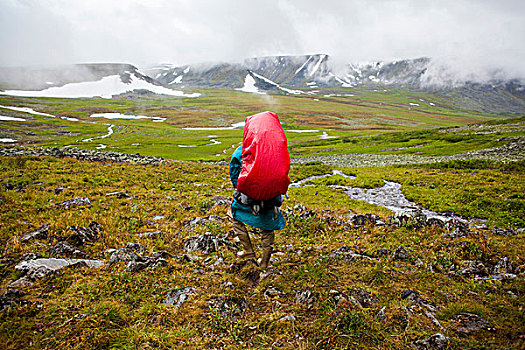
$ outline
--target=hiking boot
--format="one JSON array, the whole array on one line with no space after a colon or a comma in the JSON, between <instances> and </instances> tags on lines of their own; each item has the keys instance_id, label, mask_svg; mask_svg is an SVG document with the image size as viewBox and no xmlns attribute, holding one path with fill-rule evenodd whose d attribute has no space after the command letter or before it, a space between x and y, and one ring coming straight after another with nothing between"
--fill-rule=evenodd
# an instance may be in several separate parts
<instances>
[{"instance_id":1,"label":"hiking boot","mask_svg":"<svg viewBox=\"0 0 525 350\"><path fill-rule=\"evenodd\" d=\"M254 258L255 256L249 235L247 232L236 235L238 236L241 243L243 250L237 253L238 258L243 258L247 259L250 258Z\"/></svg>"},{"instance_id":2,"label":"hiking boot","mask_svg":"<svg viewBox=\"0 0 525 350\"><path fill-rule=\"evenodd\" d=\"M261 234L262 236L262 256L259 260L258 258L258 263L261 268L266 269L268 266L271 255L273 251L274 245L274 231L262 230Z\"/></svg>"}]
</instances>

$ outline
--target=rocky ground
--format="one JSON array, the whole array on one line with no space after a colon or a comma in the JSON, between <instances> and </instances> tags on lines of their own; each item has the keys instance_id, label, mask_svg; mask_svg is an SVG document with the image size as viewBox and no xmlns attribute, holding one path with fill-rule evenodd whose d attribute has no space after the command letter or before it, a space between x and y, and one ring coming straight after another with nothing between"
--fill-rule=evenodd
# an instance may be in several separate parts
<instances>
[{"instance_id":1,"label":"rocky ground","mask_svg":"<svg viewBox=\"0 0 525 350\"><path fill-rule=\"evenodd\" d=\"M424 349L469 348L520 349L525 341L522 312L524 271L522 229L490 226L480 220L463 221L452 215L441 220L414 209L387 215L377 210L365 211L355 202L347 202L348 196L325 186L293 186L283 211L288 225L278 233L270 268L262 271L254 260L237 260L238 247L226 218L231 192L226 166L198 163L169 162L145 166L131 163L131 159L110 154L115 160L107 160L106 153L75 151L103 162L64 159L60 149L52 157L37 158L1 157L0 203L1 241L4 247L0 252L0 341L7 348L104 348L247 348L322 349L341 348ZM296 180L309 178L313 166L295 166L291 175ZM423 175L435 170L401 169L403 176L417 175L423 185ZM336 171L329 175L354 181L362 175L344 177ZM260 255L258 236L253 231L256 252ZM450 180L447 194L456 185ZM466 186L464 177L458 186Z\"/></svg>"},{"instance_id":2,"label":"rocky ground","mask_svg":"<svg viewBox=\"0 0 525 350\"><path fill-rule=\"evenodd\" d=\"M503 146L480 150L447 156L434 157L405 154L390 155L374 154L346 154L323 156L312 156L301 158L293 158L292 162L298 164L302 164L315 161L320 161L328 165L343 167L359 167L382 166L417 164L425 164L443 162L455 160L472 160L476 159L506 162L517 161L525 159L525 137L508 137L504 139L508 142Z\"/></svg>"}]
</instances>

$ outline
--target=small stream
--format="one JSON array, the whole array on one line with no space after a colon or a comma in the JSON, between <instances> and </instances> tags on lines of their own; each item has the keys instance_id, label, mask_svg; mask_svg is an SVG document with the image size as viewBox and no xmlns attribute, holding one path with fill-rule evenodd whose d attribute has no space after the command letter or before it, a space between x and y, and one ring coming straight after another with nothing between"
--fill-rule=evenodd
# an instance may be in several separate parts
<instances>
[{"instance_id":1,"label":"small stream","mask_svg":"<svg viewBox=\"0 0 525 350\"><path fill-rule=\"evenodd\" d=\"M351 198L355 200L364 201L368 203L384 207L396 213L417 209L421 210L427 217L440 219L444 221L449 221L450 217L425 209L416 203L409 201L404 195L401 190L401 184L389 181L385 181L385 183L382 187L370 189L355 187L336 185L328 185L328 187L336 189L341 189ZM313 186L304 184L308 182L317 179L325 178L335 175L340 175L351 179L355 179L355 177L346 175L335 169L332 174L328 174L310 177L290 184L291 187Z\"/></svg>"}]
</instances>

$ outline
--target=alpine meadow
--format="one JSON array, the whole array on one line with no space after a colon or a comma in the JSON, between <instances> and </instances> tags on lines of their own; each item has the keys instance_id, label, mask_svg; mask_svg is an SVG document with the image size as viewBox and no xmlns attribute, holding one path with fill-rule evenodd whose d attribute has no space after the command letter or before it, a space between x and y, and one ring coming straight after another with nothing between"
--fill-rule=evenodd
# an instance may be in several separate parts
<instances>
[{"instance_id":1,"label":"alpine meadow","mask_svg":"<svg viewBox=\"0 0 525 350\"><path fill-rule=\"evenodd\" d=\"M344 72L331 70L329 55L254 57L243 62L194 65L158 65L141 69L129 64L91 64L45 67L0 67L0 345L6 349L520 349L525 346L525 112L524 85L516 79L457 85L427 85L430 58L348 65ZM228 169L233 152L242 144L245 118L267 110L277 114L287 139L291 163L288 195L281 207L287 226L275 232L275 244L268 268L261 268L255 259L239 259L240 246L228 217L234 191ZM251 229L254 242L259 241L259 230ZM254 244L256 257L261 255L260 244Z\"/></svg>"}]
</instances>

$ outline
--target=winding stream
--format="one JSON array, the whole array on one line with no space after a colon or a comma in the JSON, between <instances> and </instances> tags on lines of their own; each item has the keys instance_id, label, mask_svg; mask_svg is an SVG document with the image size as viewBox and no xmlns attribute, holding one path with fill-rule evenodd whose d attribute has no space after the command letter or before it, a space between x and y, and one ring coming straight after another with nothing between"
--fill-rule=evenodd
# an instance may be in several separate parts
<instances>
[{"instance_id":1,"label":"winding stream","mask_svg":"<svg viewBox=\"0 0 525 350\"><path fill-rule=\"evenodd\" d=\"M368 203L384 207L396 213L417 209L421 210L427 217L440 219L444 221L449 221L450 217L442 215L436 212L425 209L416 203L409 201L404 195L401 190L401 184L389 181L385 181L385 183L382 187L370 189L355 187L336 185L328 185L327 187L337 189L341 189L351 198L355 200L364 201ZM344 176L351 179L355 179L355 177L346 175L338 170L334 170L332 174L319 175L310 177L290 184L290 187L312 186L305 183L313 180L338 175Z\"/></svg>"}]
</instances>

